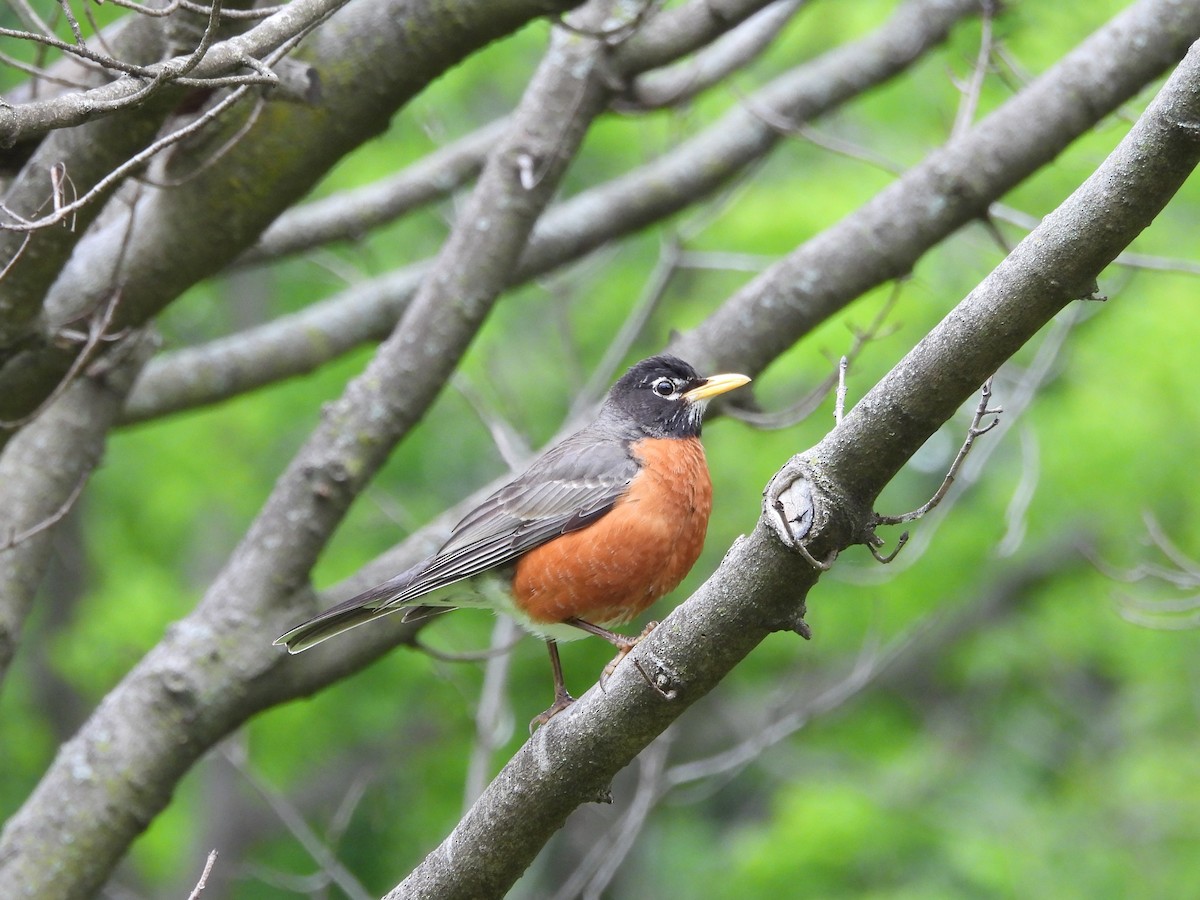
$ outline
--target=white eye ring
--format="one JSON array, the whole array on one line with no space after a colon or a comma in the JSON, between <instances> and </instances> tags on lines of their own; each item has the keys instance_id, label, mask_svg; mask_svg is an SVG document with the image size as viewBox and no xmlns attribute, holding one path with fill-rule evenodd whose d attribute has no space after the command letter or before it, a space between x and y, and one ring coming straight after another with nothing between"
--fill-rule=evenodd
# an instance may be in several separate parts
<instances>
[{"instance_id":1,"label":"white eye ring","mask_svg":"<svg viewBox=\"0 0 1200 900\"><path fill-rule=\"evenodd\" d=\"M674 382L670 379L665 377L656 380L652 386L652 390L659 396L664 398L669 397L677 392L677 388Z\"/></svg>"}]
</instances>

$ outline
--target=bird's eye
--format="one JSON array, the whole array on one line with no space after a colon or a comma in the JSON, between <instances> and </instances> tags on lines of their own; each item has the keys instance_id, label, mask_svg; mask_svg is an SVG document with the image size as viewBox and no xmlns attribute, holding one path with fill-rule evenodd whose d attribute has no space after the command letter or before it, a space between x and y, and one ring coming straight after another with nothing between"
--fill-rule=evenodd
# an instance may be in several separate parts
<instances>
[{"instance_id":1,"label":"bird's eye","mask_svg":"<svg viewBox=\"0 0 1200 900\"><path fill-rule=\"evenodd\" d=\"M652 390L661 397L668 397L676 392L676 387L673 381L668 378L660 378L653 383Z\"/></svg>"}]
</instances>

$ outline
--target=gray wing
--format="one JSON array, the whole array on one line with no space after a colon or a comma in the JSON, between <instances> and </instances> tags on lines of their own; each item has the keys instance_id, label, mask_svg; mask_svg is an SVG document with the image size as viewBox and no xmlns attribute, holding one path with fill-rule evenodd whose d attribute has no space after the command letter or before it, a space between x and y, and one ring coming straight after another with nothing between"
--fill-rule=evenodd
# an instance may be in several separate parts
<instances>
[{"instance_id":1,"label":"gray wing","mask_svg":"<svg viewBox=\"0 0 1200 900\"><path fill-rule=\"evenodd\" d=\"M607 513L628 488L640 466L630 455L625 441L615 436L598 434L593 425L565 440L540 457L525 473L486 499L456 526L447 542L434 556L391 579L324 612L281 636L275 643L286 645L290 652L299 652L343 631L413 604L431 592L503 565L556 536L584 527Z\"/></svg>"},{"instance_id":2,"label":"gray wing","mask_svg":"<svg viewBox=\"0 0 1200 900\"><path fill-rule=\"evenodd\" d=\"M412 578L384 602L389 606L407 604L424 594L507 563L556 536L581 528L605 515L628 488L640 467L630 455L623 440L596 441L589 428L567 439L538 460L528 471L486 499L456 526L446 544Z\"/></svg>"}]
</instances>

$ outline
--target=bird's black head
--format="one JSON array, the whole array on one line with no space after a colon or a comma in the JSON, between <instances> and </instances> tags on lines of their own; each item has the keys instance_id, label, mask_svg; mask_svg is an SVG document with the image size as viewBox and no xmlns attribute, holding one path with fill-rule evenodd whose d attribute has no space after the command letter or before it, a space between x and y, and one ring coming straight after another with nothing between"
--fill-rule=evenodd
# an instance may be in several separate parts
<instances>
[{"instance_id":1,"label":"bird's black head","mask_svg":"<svg viewBox=\"0 0 1200 900\"><path fill-rule=\"evenodd\" d=\"M605 411L633 422L641 432L654 437L694 437L700 434L703 414L709 399L750 382L744 375L728 374L705 377L699 375L689 363L670 355L659 355L644 360L631 367L612 388L605 403Z\"/></svg>"}]
</instances>

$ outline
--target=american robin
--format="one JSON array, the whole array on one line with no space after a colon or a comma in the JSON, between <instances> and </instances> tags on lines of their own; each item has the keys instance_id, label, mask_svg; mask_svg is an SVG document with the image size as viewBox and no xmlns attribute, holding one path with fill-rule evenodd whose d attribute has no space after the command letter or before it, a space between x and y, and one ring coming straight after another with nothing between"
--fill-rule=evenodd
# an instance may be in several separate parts
<instances>
[{"instance_id":1,"label":"american robin","mask_svg":"<svg viewBox=\"0 0 1200 900\"><path fill-rule=\"evenodd\" d=\"M682 359L662 354L637 363L612 387L595 421L547 450L521 475L491 495L461 521L438 552L408 570L294 628L276 640L294 654L350 628L403 609L406 621L461 607L489 608L512 615L524 628L547 641L554 677L554 703L530 724L543 724L574 701L565 688L556 642L577 639L588 633L604 638L620 651L614 665L639 641L608 629L628 622L678 585L700 555L711 509L711 482L699 436L704 409L711 398L746 384L751 379L739 373L702 377Z\"/></svg>"}]
</instances>

